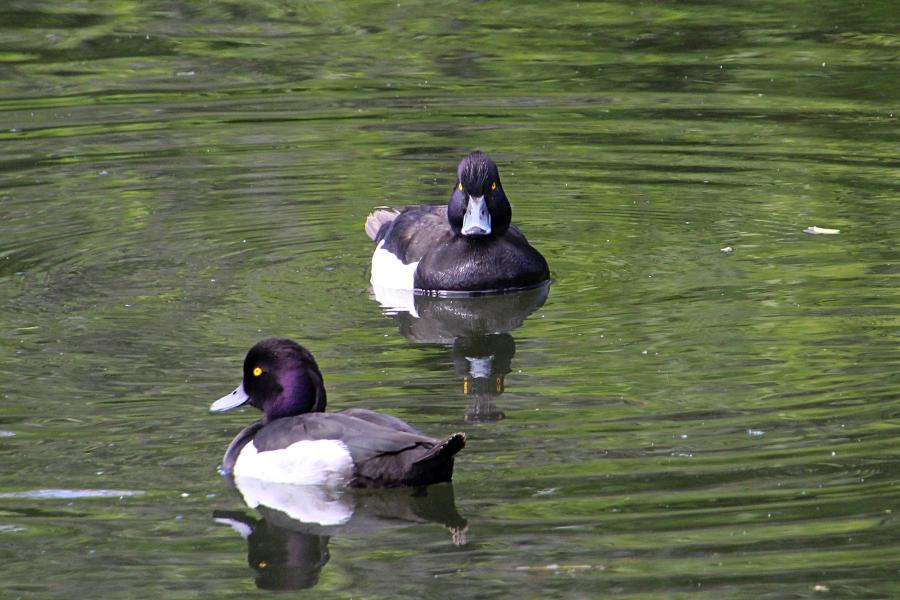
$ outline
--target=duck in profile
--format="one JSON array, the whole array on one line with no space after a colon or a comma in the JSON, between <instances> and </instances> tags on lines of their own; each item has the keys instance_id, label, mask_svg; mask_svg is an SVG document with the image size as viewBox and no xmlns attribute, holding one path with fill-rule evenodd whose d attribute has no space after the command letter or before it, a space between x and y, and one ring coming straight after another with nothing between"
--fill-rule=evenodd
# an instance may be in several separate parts
<instances>
[{"instance_id":1,"label":"duck in profile","mask_svg":"<svg viewBox=\"0 0 900 600\"><path fill-rule=\"evenodd\" d=\"M549 280L549 268L543 256L529 244L522 232L511 221L512 211L500 180L498 168L492 159L479 150L463 158L458 167L456 183L447 206L412 206L401 209L377 210L367 217L365 231L377 244L373 255L371 281L374 287L404 290L433 295L453 295L457 293L501 293L536 287Z\"/></svg>"},{"instance_id":2,"label":"duck in profile","mask_svg":"<svg viewBox=\"0 0 900 600\"><path fill-rule=\"evenodd\" d=\"M223 459L223 470L236 478L249 478L276 483L307 485L362 487L422 486L452 480L453 456L465 446L466 434L456 433L442 440L428 437L396 417L364 409L354 408L326 414L326 394L321 373L311 353L295 341L283 338L272 338L261 341L251 348L244 361L242 383L231 393L214 402L209 409L213 412L223 412L248 403L263 412L263 417L240 432L230 444Z\"/></svg>"}]
</instances>

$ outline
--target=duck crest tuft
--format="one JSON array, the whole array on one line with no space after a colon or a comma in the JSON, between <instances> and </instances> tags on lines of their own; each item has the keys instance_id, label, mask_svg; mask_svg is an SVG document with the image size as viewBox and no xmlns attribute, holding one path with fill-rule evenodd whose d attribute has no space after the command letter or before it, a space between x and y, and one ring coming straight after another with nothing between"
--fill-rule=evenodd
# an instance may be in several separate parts
<instances>
[{"instance_id":1,"label":"duck crest tuft","mask_svg":"<svg viewBox=\"0 0 900 600\"><path fill-rule=\"evenodd\" d=\"M490 180L495 179L496 167L491 159L484 153L480 151L474 151L465 158L460 165L458 175L459 179L467 189L478 190L484 190L491 182Z\"/></svg>"}]
</instances>

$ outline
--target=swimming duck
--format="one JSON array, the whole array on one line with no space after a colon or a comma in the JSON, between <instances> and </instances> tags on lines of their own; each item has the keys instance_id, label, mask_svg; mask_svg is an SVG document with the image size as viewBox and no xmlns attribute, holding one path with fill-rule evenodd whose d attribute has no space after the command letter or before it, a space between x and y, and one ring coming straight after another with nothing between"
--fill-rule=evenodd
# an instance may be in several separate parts
<instances>
[{"instance_id":1,"label":"swimming duck","mask_svg":"<svg viewBox=\"0 0 900 600\"><path fill-rule=\"evenodd\" d=\"M261 341L251 348L244 361L242 383L232 392L210 405L211 412L222 412L247 404L263 411L263 417L240 432L230 444L223 459L223 470L236 478L250 478L277 483L309 485L368 487L418 486L451 480L454 455L465 446L466 434L456 433L442 440L429 437L396 417L356 407L325 415L326 394L321 373L311 353L298 343L286 338L269 338Z\"/></svg>"},{"instance_id":2,"label":"swimming duck","mask_svg":"<svg viewBox=\"0 0 900 600\"><path fill-rule=\"evenodd\" d=\"M511 207L502 187L497 166L487 154L477 150L464 158L458 166L455 186L447 206L412 206L401 209L377 210L367 217L365 231L377 244L373 255L371 281L374 287L406 290L435 295L445 292L498 293L535 287L549 280L548 266L542 255L530 245L520 230L511 223Z\"/></svg>"}]
</instances>

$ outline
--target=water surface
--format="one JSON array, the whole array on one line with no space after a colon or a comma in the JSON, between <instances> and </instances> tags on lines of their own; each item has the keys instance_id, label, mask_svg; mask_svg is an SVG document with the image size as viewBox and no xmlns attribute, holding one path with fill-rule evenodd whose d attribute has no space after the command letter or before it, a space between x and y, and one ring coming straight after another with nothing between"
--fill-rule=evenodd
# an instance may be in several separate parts
<instances>
[{"instance_id":1,"label":"water surface","mask_svg":"<svg viewBox=\"0 0 900 600\"><path fill-rule=\"evenodd\" d=\"M894 2L800 2L514 3L338 2L7 2L0 10L0 295L3 304L0 424L0 596L15 598L245 597L273 584L258 563L281 564L275 582L322 598L495 597L889 597L898 595L898 435L900 428L898 241L900 35ZM367 527L309 531L251 509L215 470L226 444L254 414L209 415L207 405L237 384L243 354L259 337L292 336L313 350L325 375L331 408L362 406L395 414L436 435L465 429L470 439L437 510L416 496L353 498L354 516ZM550 293L491 331L459 331L469 308L425 307L422 314L452 314L437 326L382 312L367 286L371 246L361 226L375 205L446 202L460 157L479 147L496 159L518 224L552 265ZM296 549L297 570L277 562L285 547ZM839 235L804 235L812 225L840 229Z\"/></svg>"}]
</instances>

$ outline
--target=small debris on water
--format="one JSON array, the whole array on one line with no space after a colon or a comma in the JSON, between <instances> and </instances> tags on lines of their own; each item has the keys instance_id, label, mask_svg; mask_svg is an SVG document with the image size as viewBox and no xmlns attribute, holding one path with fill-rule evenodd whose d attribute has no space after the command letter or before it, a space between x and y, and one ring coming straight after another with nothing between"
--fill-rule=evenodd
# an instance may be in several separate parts
<instances>
[{"instance_id":1,"label":"small debris on water","mask_svg":"<svg viewBox=\"0 0 900 600\"><path fill-rule=\"evenodd\" d=\"M107 170L104 169L98 172L99 176L108 176L109 174Z\"/></svg>"},{"instance_id":2,"label":"small debris on water","mask_svg":"<svg viewBox=\"0 0 900 600\"><path fill-rule=\"evenodd\" d=\"M814 235L836 235L840 233L840 229L823 228L815 226L804 228L803 232L807 234Z\"/></svg>"},{"instance_id":3,"label":"small debris on water","mask_svg":"<svg viewBox=\"0 0 900 600\"><path fill-rule=\"evenodd\" d=\"M748 435L753 437L757 437L765 435L765 431L761 430L751 429L747 429L747 433Z\"/></svg>"},{"instance_id":4,"label":"small debris on water","mask_svg":"<svg viewBox=\"0 0 900 600\"><path fill-rule=\"evenodd\" d=\"M828 586L820 584L816 584L813 588L813 591L818 592L826 592L830 591Z\"/></svg>"},{"instance_id":5,"label":"small debris on water","mask_svg":"<svg viewBox=\"0 0 900 600\"><path fill-rule=\"evenodd\" d=\"M727 254L734 252L734 251L733 247L729 246L725 246L727 247L720 248L720 252Z\"/></svg>"}]
</instances>

